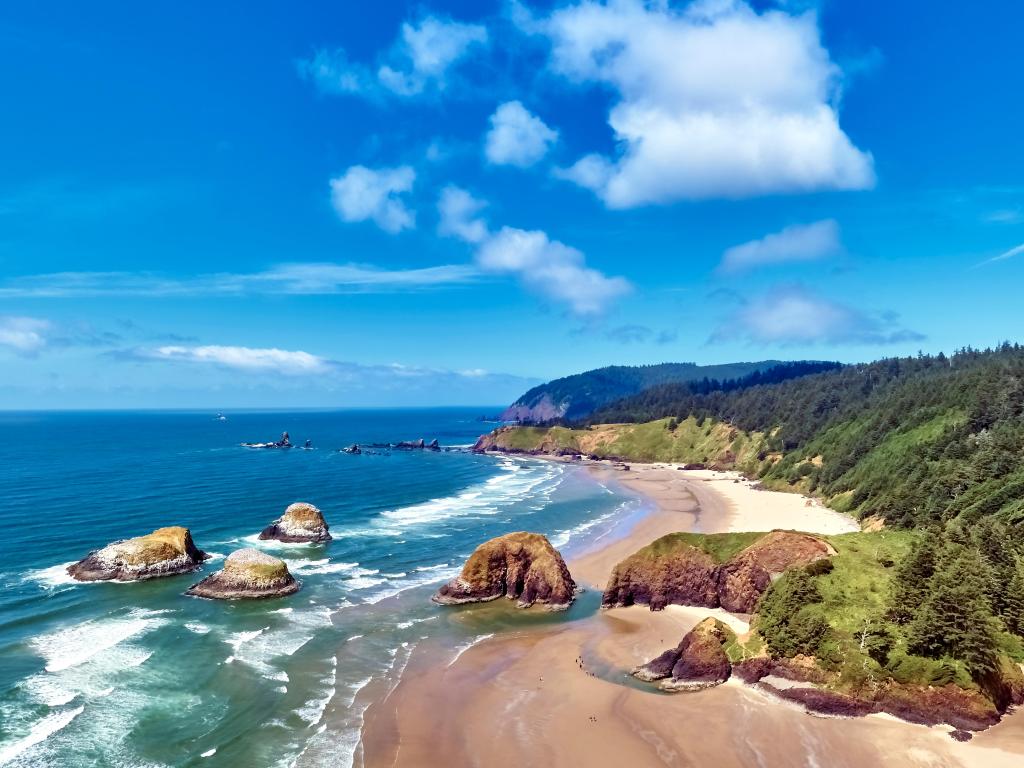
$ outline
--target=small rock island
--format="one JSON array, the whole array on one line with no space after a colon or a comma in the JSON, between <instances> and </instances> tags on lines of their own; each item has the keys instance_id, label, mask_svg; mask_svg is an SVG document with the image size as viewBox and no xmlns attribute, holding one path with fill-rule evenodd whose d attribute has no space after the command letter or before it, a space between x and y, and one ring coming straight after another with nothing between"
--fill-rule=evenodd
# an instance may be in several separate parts
<instances>
[{"instance_id":1,"label":"small rock island","mask_svg":"<svg viewBox=\"0 0 1024 768\"><path fill-rule=\"evenodd\" d=\"M731 665L723 646L736 637L729 628L713 617L708 617L687 633L677 647L668 650L646 664L633 670L633 676L645 681L661 681L659 687L664 690L679 691L695 691L724 683L731 676Z\"/></svg>"},{"instance_id":2,"label":"small rock island","mask_svg":"<svg viewBox=\"0 0 1024 768\"><path fill-rule=\"evenodd\" d=\"M545 536L536 533L516 532L494 538L478 546L466 563L459 576L441 588L432 599L443 606L490 601L502 597L517 601L517 607L524 608L541 603L551 610L566 610L575 599L577 588L562 557Z\"/></svg>"},{"instance_id":3,"label":"small rock island","mask_svg":"<svg viewBox=\"0 0 1024 768\"><path fill-rule=\"evenodd\" d=\"M275 540L288 543L318 543L330 541L332 538L329 532L329 527L320 509L310 503L298 502L288 506L282 516L262 531L259 535L259 540Z\"/></svg>"},{"instance_id":4,"label":"small rock island","mask_svg":"<svg viewBox=\"0 0 1024 768\"><path fill-rule=\"evenodd\" d=\"M284 561L254 549L248 548L236 551L227 557L223 569L207 577L187 590L186 595L218 599L250 599L280 597L292 594L299 590L300 584L290 573Z\"/></svg>"},{"instance_id":5,"label":"small rock island","mask_svg":"<svg viewBox=\"0 0 1024 768\"><path fill-rule=\"evenodd\" d=\"M67 573L78 581L134 581L168 576L195 571L209 556L196 547L187 528L175 526L160 528L146 535L114 542L99 550L95 551L67 568Z\"/></svg>"}]
</instances>

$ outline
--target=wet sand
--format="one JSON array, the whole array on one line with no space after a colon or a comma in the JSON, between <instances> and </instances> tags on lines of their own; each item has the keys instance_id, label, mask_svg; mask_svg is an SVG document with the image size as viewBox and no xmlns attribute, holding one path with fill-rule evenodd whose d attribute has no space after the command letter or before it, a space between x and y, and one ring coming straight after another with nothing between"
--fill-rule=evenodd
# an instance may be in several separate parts
<instances>
[{"instance_id":1,"label":"wet sand","mask_svg":"<svg viewBox=\"0 0 1024 768\"><path fill-rule=\"evenodd\" d=\"M593 613L580 620L503 634L474 646L452 663L444 649L425 649L414 655L400 684L386 698L367 709L359 757L367 767L484 766L584 766L588 768L666 766L966 766L1024 766L1024 720L1015 715L966 744L954 742L944 729L910 725L886 716L846 719L818 717L735 681L707 691L664 695L633 681L623 671L645 662L675 643L711 610L673 606L659 613L637 606ZM857 528L851 519L806 503L802 497L755 490L723 473L683 472L672 467L633 465L629 472L593 467L602 481L617 481L652 500L652 513L623 527L568 562L575 578L588 589L600 590L614 563L662 534L682 530L707 532L793 528L832 534ZM742 618L716 612L742 630Z\"/></svg>"}]
</instances>

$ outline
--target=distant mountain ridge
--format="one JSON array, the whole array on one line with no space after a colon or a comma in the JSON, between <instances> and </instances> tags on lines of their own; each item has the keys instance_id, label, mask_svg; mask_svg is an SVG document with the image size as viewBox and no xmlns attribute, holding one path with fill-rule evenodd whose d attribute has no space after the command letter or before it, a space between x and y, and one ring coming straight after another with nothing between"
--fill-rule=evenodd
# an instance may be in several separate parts
<instances>
[{"instance_id":1,"label":"distant mountain ridge","mask_svg":"<svg viewBox=\"0 0 1024 768\"><path fill-rule=\"evenodd\" d=\"M547 422L558 419L581 419L606 405L657 386L701 381L705 379L723 381L738 379L756 372L761 372L785 364L777 360L701 366L694 363L668 363L640 366L608 366L557 379L530 389L501 414L501 420L529 423Z\"/></svg>"}]
</instances>

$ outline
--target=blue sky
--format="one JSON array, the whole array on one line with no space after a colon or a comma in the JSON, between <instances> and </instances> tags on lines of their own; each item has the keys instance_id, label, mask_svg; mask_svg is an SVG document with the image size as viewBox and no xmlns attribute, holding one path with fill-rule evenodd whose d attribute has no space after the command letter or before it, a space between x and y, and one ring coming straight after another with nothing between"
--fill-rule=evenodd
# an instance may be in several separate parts
<instances>
[{"instance_id":1,"label":"blue sky","mask_svg":"<svg viewBox=\"0 0 1024 768\"><path fill-rule=\"evenodd\" d=\"M801 2L438 2L423 3L92 3L5 4L0 16L0 406L9 408L341 406L504 403L540 380L612 363L818 358L851 361L1020 339L1019 288L1024 271L1023 69L1017 53L1024 8L1008 0L973 9L958 2Z\"/></svg>"}]
</instances>

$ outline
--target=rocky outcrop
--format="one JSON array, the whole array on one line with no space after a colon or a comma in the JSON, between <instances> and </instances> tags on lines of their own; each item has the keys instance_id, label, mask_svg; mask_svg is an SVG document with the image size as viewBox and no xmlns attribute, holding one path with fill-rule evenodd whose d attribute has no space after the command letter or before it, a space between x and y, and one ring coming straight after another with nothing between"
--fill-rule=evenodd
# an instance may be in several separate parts
<instances>
[{"instance_id":1,"label":"rocky outcrop","mask_svg":"<svg viewBox=\"0 0 1024 768\"><path fill-rule=\"evenodd\" d=\"M146 535L112 543L69 566L66 571L74 578L80 581L99 581L103 580L130 581L149 579L196 571L209 556L195 547L188 528L180 527L164 527Z\"/></svg>"},{"instance_id":2,"label":"rocky outcrop","mask_svg":"<svg viewBox=\"0 0 1024 768\"><path fill-rule=\"evenodd\" d=\"M721 607L729 611L743 613L753 612L760 597L771 583L772 579L792 567L806 565L812 562L830 557L836 551L826 542L811 535L787 531L773 531L744 550L721 567L718 576L718 593Z\"/></svg>"},{"instance_id":3,"label":"rocky outcrop","mask_svg":"<svg viewBox=\"0 0 1024 768\"><path fill-rule=\"evenodd\" d=\"M723 563L717 561L713 555L679 535L671 534L656 541L615 565L601 603L606 608L636 604L648 604L652 610L659 610L670 604L715 608L722 607L729 611L749 613L754 611L758 601L773 579L788 568L804 565L832 555L834 551L827 542L807 534L785 531L774 531L765 535Z\"/></svg>"},{"instance_id":4,"label":"rocky outcrop","mask_svg":"<svg viewBox=\"0 0 1024 768\"><path fill-rule=\"evenodd\" d=\"M299 590L300 584L290 573L284 561L254 549L249 548L233 552L226 560L223 569L207 577L187 590L186 594L200 597L222 599L245 599L278 597L293 594Z\"/></svg>"},{"instance_id":5,"label":"rocky outcrop","mask_svg":"<svg viewBox=\"0 0 1024 768\"><path fill-rule=\"evenodd\" d=\"M731 664L723 648L733 635L723 623L709 616L688 633L677 647L666 651L650 662L633 670L632 675L646 681L661 680L660 687L665 690L693 691L715 686L728 680L731 673Z\"/></svg>"},{"instance_id":6,"label":"rocky outcrop","mask_svg":"<svg viewBox=\"0 0 1024 768\"><path fill-rule=\"evenodd\" d=\"M274 540L292 543L316 543L330 541L332 537L329 532L329 527L320 510L312 504L299 502L288 506L281 518L275 521L258 535L260 540Z\"/></svg>"},{"instance_id":7,"label":"rocky outcrop","mask_svg":"<svg viewBox=\"0 0 1024 768\"><path fill-rule=\"evenodd\" d=\"M440 589L433 597L434 602L445 605L490 601L502 597L516 600L519 607L526 608L538 602L553 610L567 609L574 600L577 588L561 556L543 535L525 532L516 532L497 537L478 546L464 566L460 575Z\"/></svg>"}]
</instances>

